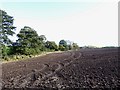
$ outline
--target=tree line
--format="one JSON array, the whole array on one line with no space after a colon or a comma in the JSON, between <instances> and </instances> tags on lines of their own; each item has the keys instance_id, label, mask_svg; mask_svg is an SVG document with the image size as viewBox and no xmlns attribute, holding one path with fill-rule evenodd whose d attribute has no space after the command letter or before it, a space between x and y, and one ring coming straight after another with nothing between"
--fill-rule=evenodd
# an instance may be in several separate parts
<instances>
[{"instance_id":1,"label":"tree line","mask_svg":"<svg viewBox=\"0 0 120 90\"><path fill-rule=\"evenodd\" d=\"M33 55L37 55L41 53L41 52L56 51L63 51L79 49L79 46L75 43L69 42L63 39L62 41L61 39L58 46L55 42L56 41L52 41L46 40L48 39L44 36L46 35L38 35L38 33L32 28L28 26L24 26L17 35L18 39L17 38L16 42L12 42L9 37L9 36L13 36L15 33L16 28L13 24L14 18L6 13L5 11L1 10L0 11L0 48L1 48L0 52L1 58L6 59L6 57L13 55L24 55L28 56Z\"/></svg>"}]
</instances>

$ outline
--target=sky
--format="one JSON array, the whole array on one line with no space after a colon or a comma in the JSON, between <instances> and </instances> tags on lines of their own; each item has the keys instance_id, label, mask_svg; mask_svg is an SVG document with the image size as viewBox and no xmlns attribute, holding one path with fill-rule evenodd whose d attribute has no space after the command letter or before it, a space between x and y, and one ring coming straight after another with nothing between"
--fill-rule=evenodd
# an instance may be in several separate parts
<instances>
[{"instance_id":1,"label":"sky","mask_svg":"<svg viewBox=\"0 0 120 90\"><path fill-rule=\"evenodd\" d=\"M16 33L19 33L20 29L24 27L25 26L29 26L35 30L36 30L39 35L45 35L49 41L54 41L58 44L61 39L69 40L74 42L81 46L89 45L101 47L104 46L118 46L118 1L116 0L79 0L81 1L76 0L72 1L73 0L66 0L62 1L58 0L57 1L53 0L45 0L41 0L38 2L37 0L31 1L30 0L25 2L25 0L23 1L18 2L13 0L8 2L4 0L1 5L0 4L1 9L6 11L8 15L10 15L14 17L14 26L16 26ZM12 37L13 42L17 39L14 34L14 37Z\"/></svg>"}]
</instances>

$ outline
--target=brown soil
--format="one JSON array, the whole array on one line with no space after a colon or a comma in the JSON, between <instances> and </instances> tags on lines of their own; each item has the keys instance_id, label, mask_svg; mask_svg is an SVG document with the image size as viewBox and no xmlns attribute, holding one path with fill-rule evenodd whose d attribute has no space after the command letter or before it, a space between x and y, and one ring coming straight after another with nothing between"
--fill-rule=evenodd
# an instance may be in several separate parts
<instances>
[{"instance_id":1,"label":"brown soil","mask_svg":"<svg viewBox=\"0 0 120 90\"><path fill-rule=\"evenodd\" d=\"M120 88L120 73L118 73L120 69L120 59L118 59L118 49L116 48L106 48L102 49L82 49L79 51L71 51L60 53L49 54L41 57L32 58L24 61L20 61L8 63L4 63L2 66L2 80L3 90L16 90L16 87L18 90L18 88L22 90L27 90L27 88L34 90L49 89L61 89L82 88Z\"/></svg>"}]
</instances>

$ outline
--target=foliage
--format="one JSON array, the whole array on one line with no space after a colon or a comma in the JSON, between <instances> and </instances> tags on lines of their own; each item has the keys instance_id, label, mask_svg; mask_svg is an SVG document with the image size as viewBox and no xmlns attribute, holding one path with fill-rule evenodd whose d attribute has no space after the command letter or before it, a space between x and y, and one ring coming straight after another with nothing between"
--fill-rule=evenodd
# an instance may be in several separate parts
<instances>
[{"instance_id":1,"label":"foliage","mask_svg":"<svg viewBox=\"0 0 120 90\"><path fill-rule=\"evenodd\" d=\"M79 48L79 46L75 43L73 43L68 40L69 41L61 40L60 39L59 46L58 48L58 45L53 41L47 41L47 37L46 39L45 35L41 35L39 36L36 31L32 28L28 26L24 26L17 35L18 39L18 40L15 41L17 42L12 42L9 38L9 36L11 36L16 33L13 31L17 28L13 26L13 21L14 21L13 17L8 15L5 11L1 10L0 11L0 49L1 47L0 51L0 55L2 55L2 58L6 60L13 59L13 58L16 59L20 59L28 56L29 57L39 54L42 52L47 51L47 52L50 51L57 51L59 50L64 51L71 50L75 49L75 50Z\"/></svg>"},{"instance_id":2,"label":"foliage","mask_svg":"<svg viewBox=\"0 0 120 90\"><path fill-rule=\"evenodd\" d=\"M74 50L79 49L79 45L78 47L77 43L73 43L72 46Z\"/></svg>"},{"instance_id":3,"label":"foliage","mask_svg":"<svg viewBox=\"0 0 120 90\"><path fill-rule=\"evenodd\" d=\"M8 52L7 51L6 46L11 44L12 42L9 38L9 36L11 36L16 33L14 31L16 27L13 26L13 21L14 21L13 17L8 15L5 11L1 10L0 11L0 49L1 47L0 54L2 58L3 56L3 58L7 56Z\"/></svg>"},{"instance_id":4,"label":"foliage","mask_svg":"<svg viewBox=\"0 0 120 90\"><path fill-rule=\"evenodd\" d=\"M79 49L79 45L78 47L77 43L71 42L69 40L65 41L66 40L60 40L59 45L59 50L63 51L70 50L75 50Z\"/></svg>"},{"instance_id":5,"label":"foliage","mask_svg":"<svg viewBox=\"0 0 120 90\"><path fill-rule=\"evenodd\" d=\"M69 49L69 48L66 41L64 40L60 40L59 44L59 48L61 51L65 51Z\"/></svg>"},{"instance_id":6,"label":"foliage","mask_svg":"<svg viewBox=\"0 0 120 90\"><path fill-rule=\"evenodd\" d=\"M59 45L59 50L64 51L65 51L65 47L63 45Z\"/></svg>"},{"instance_id":7,"label":"foliage","mask_svg":"<svg viewBox=\"0 0 120 90\"><path fill-rule=\"evenodd\" d=\"M48 39L44 36L46 35L40 35L40 40L44 42Z\"/></svg>"},{"instance_id":8,"label":"foliage","mask_svg":"<svg viewBox=\"0 0 120 90\"><path fill-rule=\"evenodd\" d=\"M30 27L26 26L22 29L21 29L19 33L17 34L18 38L17 42L19 46L16 47L18 47L17 50L20 51L21 54L27 54L25 55L34 54L38 54L43 48L43 41L44 39L42 37L38 36L37 32L33 29Z\"/></svg>"},{"instance_id":9,"label":"foliage","mask_svg":"<svg viewBox=\"0 0 120 90\"><path fill-rule=\"evenodd\" d=\"M9 45L7 44L11 44L11 40L7 37L10 36L11 36L16 33L14 31L16 27L13 26L13 21L14 21L13 17L8 15L5 11L1 10L0 11L0 44L4 44L2 45L6 44Z\"/></svg>"},{"instance_id":10,"label":"foliage","mask_svg":"<svg viewBox=\"0 0 120 90\"><path fill-rule=\"evenodd\" d=\"M53 50L58 51L58 47L56 43L53 41L47 41L45 45L45 47L51 49L49 50Z\"/></svg>"},{"instance_id":11,"label":"foliage","mask_svg":"<svg viewBox=\"0 0 120 90\"><path fill-rule=\"evenodd\" d=\"M64 40L60 40L59 45L63 45L65 48L67 46L67 42Z\"/></svg>"}]
</instances>

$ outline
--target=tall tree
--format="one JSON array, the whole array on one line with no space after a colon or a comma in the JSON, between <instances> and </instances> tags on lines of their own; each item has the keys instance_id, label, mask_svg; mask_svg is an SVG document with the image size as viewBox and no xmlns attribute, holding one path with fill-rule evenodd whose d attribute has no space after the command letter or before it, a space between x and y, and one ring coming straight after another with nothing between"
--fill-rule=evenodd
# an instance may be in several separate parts
<instances>
[{"instance_id":1,"label":"tall tree","mask_svg":"<svg viewBox=\"0 0 120 90\"><path fill-rule=\"evenodd\" d=\"M7 44L11 44L11 41L8 36L11 36L16 33L13 31L15 30L16 26L15 28L13 25L14 18L13 17L8 15L5 11L1 10L0 11L0 44L4 44L2 45Z\"/></svg>"},{"instance_id":2,"label":"tall tree","mask_svg":"<svg viewBox=\"0 0 120 90\"><path fill-rule=\"evenodd\" d=\"M19 43L20 47L20 48L19 52L21 49L21 53L24 54L35 54L40 52L42 48L42 44L43 40L42 41L40 35L39 37L36 31L30 27L26 26L20 30L19 34L17 34L18 38L17 43Z\"/></svg>"},{"instance_id":3,"label":"tall tree","mask_svg":"<svg viewBox=\"0 0 120 90\"><path fill-rule=\"evenodd\" d=\"M9 38L9 36L12 36L15 32L14 31L16 27L13 26L13 24L14 18L6 13L5 11L1 10L0 11L0 55L2 55L3 59L7 54L6 46L4 45L8 45L12 44L12 42Z\"/></svg>"}]
</instances>

